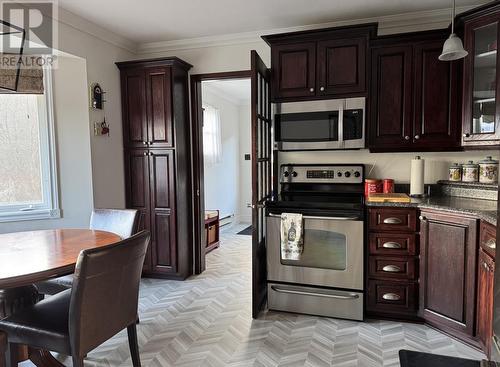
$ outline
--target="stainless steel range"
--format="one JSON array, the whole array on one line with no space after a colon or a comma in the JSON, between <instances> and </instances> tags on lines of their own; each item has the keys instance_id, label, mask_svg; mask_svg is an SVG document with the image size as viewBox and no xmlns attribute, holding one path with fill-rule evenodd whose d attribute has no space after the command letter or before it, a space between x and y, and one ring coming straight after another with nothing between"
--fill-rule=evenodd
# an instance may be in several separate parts
<instances>
[{"instance_id":1,"label":"stainless steel range","mask_svg":"<svg viewBox=\"0 0 500 367\"><path fill-rule=\"evenodd\" d=\"M359 320L363 320L363 277L364 243L363 209L364 199L364 165L342 165L338 164L320 165L288 164L280 166L280 196L268 203L267 218L267 231L268 305L270 309ZM282 255L282 213L298 213L302 215L302 252L294 259L284 259Z\"/></svg>"}]
</instances>

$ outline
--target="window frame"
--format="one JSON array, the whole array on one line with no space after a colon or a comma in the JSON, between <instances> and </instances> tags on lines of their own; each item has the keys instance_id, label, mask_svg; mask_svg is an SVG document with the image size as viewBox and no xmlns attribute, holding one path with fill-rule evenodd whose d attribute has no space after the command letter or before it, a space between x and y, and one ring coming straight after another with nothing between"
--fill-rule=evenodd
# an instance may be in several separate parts
<instances>
[{"instance_id":1,"label":"window frame","mask_svg":"<svg viewBox=\"0 0 500 367\"><path fill-rule=\"evenodd\" d=\"M49 68L44 68L44 74L43 78L45 102L42 106L38 105L39 121L40 147L40 165L42 185L42 194L44 199L43 203L30 205L31 204L9 205L0 206L0 223L7 222L30 220L51 219L56 219L61 217L61 213L59 205L59 196L57 170L57 162L54 113L52 73Z\"/></svg>"}]
</instances>

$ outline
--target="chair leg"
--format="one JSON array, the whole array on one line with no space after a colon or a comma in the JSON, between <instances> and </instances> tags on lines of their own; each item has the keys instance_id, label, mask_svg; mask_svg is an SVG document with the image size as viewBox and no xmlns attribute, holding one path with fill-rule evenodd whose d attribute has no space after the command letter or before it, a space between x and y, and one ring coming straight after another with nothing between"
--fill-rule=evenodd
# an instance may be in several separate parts
<instances>
[{"instance_id":1,"label":"chair leg","mask_svg":"<svg viewBox=\"0 0 500 367\"><path fill-rule=\"evenodd\" d=\"M136 323L133 323L127 327L128 338L129 342L129 346L133 364L134 367L140 367L141 365L140 360L140 356L139 352L137 334Z\"/></svg>"},{"instance_id":2,"label":"chair leg","mask_svg":"<svg viewBox=\"0 0 500 367\"><path fill-rule=\"evenodd\" d=\"M19 345L14 343L8 343L8 347L6 355L6 367L16 367L18 366L19 358Z\"/></svg>"},{"instance_id":3,"label":"chair leg","mask_svg":"<svg viewBox=\"0 0 500 367\"><path fill-rule=\"evenodd\" d=\"M80 357L74 356L72 356L73 367L83 367L84 365L84 359Z\"/></svg>"}]
</instances>

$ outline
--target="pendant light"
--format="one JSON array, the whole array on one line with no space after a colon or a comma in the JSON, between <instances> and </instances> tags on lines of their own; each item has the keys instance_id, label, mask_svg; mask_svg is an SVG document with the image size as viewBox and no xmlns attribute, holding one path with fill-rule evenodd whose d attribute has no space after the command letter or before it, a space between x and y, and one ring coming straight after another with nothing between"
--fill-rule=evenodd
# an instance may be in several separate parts
<instances>
[{"instance_id":1,"label":"pendant light","mask_svg":"<svg viewBox=\"0 0 500 367\"><path fill-rule=\"evenodd\" d=\"M439 56L439 60L444 61L448 61L457 60L465 57L469 54L464 48L461 40L454 32L455 5L455 0L453 0L452 14L451 33L448 39L445 41L441 55Z\"/></svg>"}]
</instances>

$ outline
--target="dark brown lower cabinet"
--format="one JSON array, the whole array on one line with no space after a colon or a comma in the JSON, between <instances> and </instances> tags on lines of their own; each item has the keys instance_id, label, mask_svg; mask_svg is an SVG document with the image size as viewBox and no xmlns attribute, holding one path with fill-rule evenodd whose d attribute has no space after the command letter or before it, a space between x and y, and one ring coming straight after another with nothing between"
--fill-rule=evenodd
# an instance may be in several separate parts
<instances>
[{"instance_id":1,"label":"dark brown lower cabinet","mask_svg":"<svg viewBox=\"0 0 500 367\"><path fill-rule=\"evenodd\" d=\"M478 344L475 338L476 296L476 279L478 224L477 219L449 213L423 210L420 217L421 226L420 251L420 306L419 314L427 323L474 345Z\"/></svg>"},{"instance_id":2,"label":"dark brown lower cabinet","mask_svg":"<svg viewBox=\"0 0 500 367\"><path fill-rule=\"evenodd\" d=\"M478 282L477 305L477 322L476 329L477 337L482 348L489 358L491 351L491 339L493 335L493 288L495 265L494 259L483 250L480 248L478 259Z\"/></svg>"}]
</instances>

